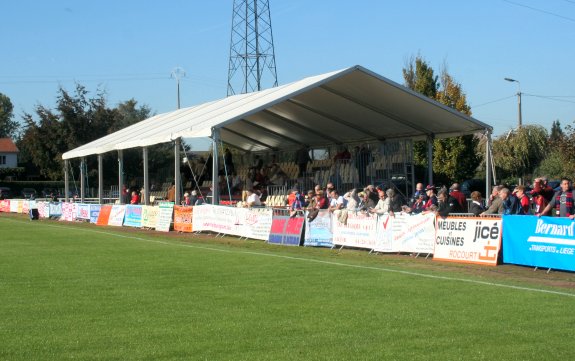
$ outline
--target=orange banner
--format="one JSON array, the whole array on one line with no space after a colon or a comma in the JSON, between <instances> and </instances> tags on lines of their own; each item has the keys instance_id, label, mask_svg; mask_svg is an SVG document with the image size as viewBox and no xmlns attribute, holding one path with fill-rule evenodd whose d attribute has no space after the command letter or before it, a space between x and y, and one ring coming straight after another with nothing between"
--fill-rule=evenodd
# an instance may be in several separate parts
<instances>
[{"instance_id":1,"label":"orange banner","mask_svg":"<svg viewBox=\"0 0 575 361\"><path fill-rule=\"evenodd\" d=\"M108 223L112 207L111 205L102 205L100 209L100 210L96 224L102 226L108 225Z\"/></svg>"},{"instance_id":2,"label":"orange banner","mask_svg":"<svg viewBox=\"0 0 575 361\"><path fill-rule=\"evenodd\" d=\"M185 206L174 206L174 230L181 232L192 232L192 221L193 207Z\"/></svg>"}]
</instances>

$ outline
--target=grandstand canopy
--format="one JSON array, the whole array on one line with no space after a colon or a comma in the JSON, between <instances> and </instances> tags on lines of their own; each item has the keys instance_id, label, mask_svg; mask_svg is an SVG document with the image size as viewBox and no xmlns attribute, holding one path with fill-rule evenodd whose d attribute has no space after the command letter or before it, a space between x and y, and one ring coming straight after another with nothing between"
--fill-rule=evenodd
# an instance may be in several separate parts
<instances>
[{"instance_id":1,"label":"grandstand canopy","mask_svg":"<svg viewBox=\"0 0 575 361\"><path fill-rule=\"evenodd\" d=\"M303 79L292 83L258 92L237 95L187 108L157 115L99 139L64 153L62 158L69 159L123 149L148 146L181 138L211 137L217 128L220 132L219 138L225 143L246 151L257 151L293 149L304 145L318 147L325 145L378 141L407 138L424 139L428 137L443 138L492 130L491 126L458 112L360 66L355 66L346 69Z\"/></svg>"}]
</instances>

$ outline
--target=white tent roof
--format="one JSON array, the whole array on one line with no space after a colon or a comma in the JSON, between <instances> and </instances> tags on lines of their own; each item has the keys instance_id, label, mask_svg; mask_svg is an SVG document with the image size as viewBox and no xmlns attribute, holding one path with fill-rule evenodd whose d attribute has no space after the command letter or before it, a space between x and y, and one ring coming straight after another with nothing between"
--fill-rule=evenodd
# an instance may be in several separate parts
<instances>
[{"instance_id":1,"label":"white tent roof","mask_svg":"<svg viewBox=\"0 0 575 361\"><path fill-rule=\"evenodd\" d=\"M154 116L126 128L64 153L63 158L68 159L109 152L115 150L147 146L171 141L178 138L211 137L212 129L219 128L221 141L248 151L256 151L297 148L303 144L316 146L401 138L423 139L430 135L436 138L442 138L491 130L490 126L432 100L360 66L355 66L343 70L311 77L289 84L258 92L238 95Z\"/></svg>"}]
</instances>

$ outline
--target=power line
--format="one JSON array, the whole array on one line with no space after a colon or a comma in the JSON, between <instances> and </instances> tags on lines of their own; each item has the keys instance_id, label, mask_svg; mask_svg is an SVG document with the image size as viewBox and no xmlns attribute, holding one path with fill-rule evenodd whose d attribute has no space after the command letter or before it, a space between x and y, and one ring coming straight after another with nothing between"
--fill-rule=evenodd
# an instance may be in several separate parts
<instances>
[{"instance_id":1,"label":"power line","mask_svg":"<svg viewBox=\"0 0 575 361\"><path fill-rule=\"evenodd\" d=\"M568 100L564 99L557 99L556 97L550 96L536 95L532 94L528 94L524 93L524 95L539 98L545 99L552 100L560 102L572 103L575 104L575 101Z\"/></svg>"},{"instance_id":2,"label":"power line","mask_svg":"<svg viewBox=\"0 0 575 361\"><path fill-rule=\"evenodd\" d=\"M502 98L494 100L484 103L477 105L472 105L471 108L473 109L486 105L494 103L505 100L511 98L515 97L516 96L515 94L513 95Z\"/></svg>"},{"instance_id":3,"label":"power line","mask_svg":"<svg viewBox=\"0 0 575 361\"><path fill-rule=\"evenodd\" d=\"M575 22L575 18L572 18L568 17L558 14L548 11L526 5L512 1L508 0L503 0L503 1L511 4L514 5L530 9L531 10L543 13L549 15L561 18L570 21Z\"/></svg>"}]
</instances>

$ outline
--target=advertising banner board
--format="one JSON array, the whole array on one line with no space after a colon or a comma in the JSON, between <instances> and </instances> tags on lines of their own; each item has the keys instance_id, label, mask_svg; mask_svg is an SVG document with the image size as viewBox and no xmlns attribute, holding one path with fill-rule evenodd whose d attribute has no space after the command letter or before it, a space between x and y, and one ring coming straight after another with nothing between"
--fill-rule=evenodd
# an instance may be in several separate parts
<instances>
[{"instance_id":1,"label":"advertising banner board","mask_svg":"<svg viewBox=\"0 0 575 361\"><path fill-rule=\"evenodd\" d=\"M142 227L142 205L125 205L125 211L123 223L124 226L135 227Z\"/></svg>"},{"instance_id":2,"label":"advertising banner board","mask_svg":"<svg viewBox=\"0 0 575 361\"><path fill-rule=\"evenodd\" d=\"M188 232L188 233L192 232L192 221L193 207L185 206L174 206L174 230L181 232Z\"/></svg>"}]
</instances>

